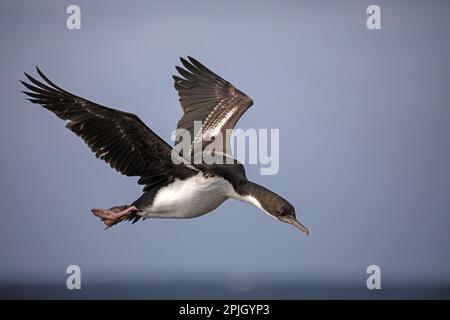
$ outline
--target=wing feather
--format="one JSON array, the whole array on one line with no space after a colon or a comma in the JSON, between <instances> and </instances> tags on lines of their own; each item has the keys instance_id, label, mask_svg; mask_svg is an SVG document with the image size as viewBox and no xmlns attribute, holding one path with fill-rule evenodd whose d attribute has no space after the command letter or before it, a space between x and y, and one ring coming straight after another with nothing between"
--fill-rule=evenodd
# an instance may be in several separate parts
<instances>
[{"instance_id":1,"label":"wing feather","mask_svg":"<svg viewBox=\"0 0 450 320\"><path fill-rule=\"evenodd\" d=\"M178 123L177 129L184 129L189 131L192 141L192 150L197 143L201 143L215 138L218 134L222 134L224 138L229 138L226 134L226 129L233 129L236 123L242 115L253 103L252 99L239 90L235 88L232 84L225 80L192 57L188 57L188 60L180 58L183 67L175 66L180 76L173 75L175 89L178 90L179 100L184 112L184 114ZM194 121L201 121L201 126L197 132L195 132ZM223 139L223 150L228 150L229 142L227 139ZM176 134L176 143L180 141L181 133Z\"/></svg>"},{"instance_id":2,"label":"wing feather","mask_svg":"<svg viewBox=\"0 0 450 320\"><path fill-rule=\"evenodd\" d=\"M174 172L180 176L193 174L193 168L187 168L184 164L176 165L171 161L172 148L141 121L136 115L117 110L100 105L70 93L56 85L45 76L38 67L37 71L44 83L25 73L30 83L20 81L30 91L21 91L28 96L30 101L41 105L63 120L68 121L66 127L84 140L96 157L106 162L113 168L122 174L128 176L139 176L146 186L154 185L155 181L168 181L175 178Z\"/></svg>"}]
</instances>

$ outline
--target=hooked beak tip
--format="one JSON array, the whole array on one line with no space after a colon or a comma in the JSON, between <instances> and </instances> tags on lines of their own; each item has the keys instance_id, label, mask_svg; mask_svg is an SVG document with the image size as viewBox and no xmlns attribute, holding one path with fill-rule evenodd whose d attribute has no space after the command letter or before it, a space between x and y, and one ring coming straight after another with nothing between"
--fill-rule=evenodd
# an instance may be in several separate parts
<instances>
[{"instance_id":1,"label":"hooked beak tip","mask_svg":"<svg viewBox=\"0 0 450 320\"><path fill-rule=\"evenodd\" d=\"M306 236L309 236L309 232L308 228L307 228L296 219L294 218L289 218L287 219L282 221L290 224L301 230Z\"/></svg>"}]
</instances>

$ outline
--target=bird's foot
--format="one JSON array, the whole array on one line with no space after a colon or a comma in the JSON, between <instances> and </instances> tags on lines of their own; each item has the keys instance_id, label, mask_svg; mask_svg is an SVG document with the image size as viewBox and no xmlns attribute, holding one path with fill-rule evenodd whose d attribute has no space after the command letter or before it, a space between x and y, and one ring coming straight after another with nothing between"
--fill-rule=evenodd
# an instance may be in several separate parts
<instances>
[{"instance_id":1,"label":"bird's foot","mask_svg":"<svg viewBox=\"0 0 450 320\"><path fill-rule=\"evenodd\" d=\"M128 205L119 206L113 207L109 209L103 209L95 208L91 210L94 215L101 219L101 220L105 225L107 229L118 223L122 221L134 211L138 209L136 207Z\"/></svg>"}]
</instances>

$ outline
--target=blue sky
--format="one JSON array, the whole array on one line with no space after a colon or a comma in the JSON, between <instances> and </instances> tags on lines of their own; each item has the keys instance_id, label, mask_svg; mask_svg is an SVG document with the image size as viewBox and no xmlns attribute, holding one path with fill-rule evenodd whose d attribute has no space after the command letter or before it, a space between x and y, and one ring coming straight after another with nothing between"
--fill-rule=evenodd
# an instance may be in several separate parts
<instances>
[{"instance_id":1,"label":"blue sky","mask_svg":"<svg viewBox=\"0 0 450 320\"><path fill-rule=\"evenodd\" d=\"M450 234L449 105L450 57L448 2L378 1L382 11L382 30L369 31L365 26L367 1L232 2L78 1L82 14L82 30L68 30L65 25L67 1L2 1L0 5L1 71L0 143L1 147L0 282L65 281L65 268L72 263L80 266L86 282L102 279L110 281L192 278L254 283L262 280L365 285L367 265L378 264L382 270L384 283L407 285L421 283L430 286L450 283ZM254 99L254 106L241 118L237 128L280 128L280 170L276 176L260 176L258 165L246 165L248 177L282 195L295 206L299 219L311 229L309 238L287 224L278 223L250 205L229 200L212 213L193 220L156 220L120 225L106 232L89 210L94 207L109 207L134 201L142 193L134 178L123 177L95 158L81 140L64 128L64 123L45 110L26 101L18 80L24 80L23 71L33 74L36 64L55 82L67 90L101 104L135 113L166 141L182 114L171 79L178 57L192 55Z\"/></svg>"}]
</instances>

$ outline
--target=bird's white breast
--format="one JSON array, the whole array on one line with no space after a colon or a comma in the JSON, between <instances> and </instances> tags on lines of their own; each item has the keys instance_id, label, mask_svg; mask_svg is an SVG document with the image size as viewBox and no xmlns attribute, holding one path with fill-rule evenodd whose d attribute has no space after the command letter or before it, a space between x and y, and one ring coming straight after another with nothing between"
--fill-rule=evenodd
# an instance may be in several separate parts
<instances>
[{"instance_id":1,"label":"bird's white breast","mask_svg":"<svg viewBox=\"0 0 450 320\"><path fill-rule=\"evenodd\" d=\"M152 204L143 210L141 216L148 218L191 218L199 216L209 212L215 209L227 199L232 191L231 184L221 177L209 177L205 178L201 172L199 174L185 180L177 180L171 184L160 189L157 193Z\"/></svg>"}]
</instances>

